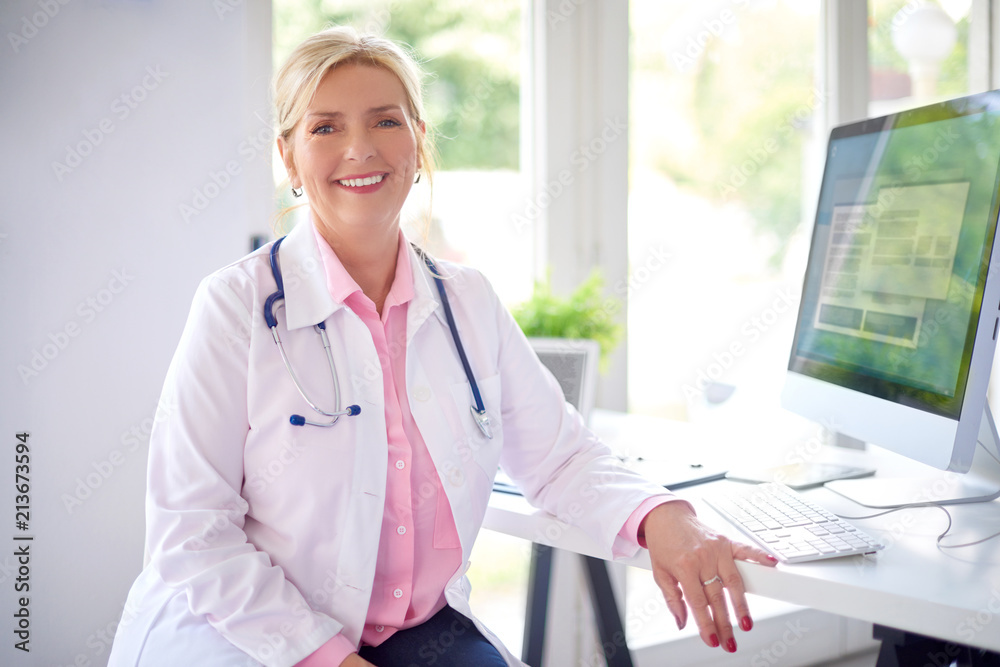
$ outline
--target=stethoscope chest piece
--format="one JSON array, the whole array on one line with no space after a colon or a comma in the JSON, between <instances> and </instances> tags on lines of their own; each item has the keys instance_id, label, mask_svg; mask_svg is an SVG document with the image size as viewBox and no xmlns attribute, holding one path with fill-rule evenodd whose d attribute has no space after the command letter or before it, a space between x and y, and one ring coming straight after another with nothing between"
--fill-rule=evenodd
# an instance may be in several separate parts
<instances>
[{"instance_id":1,"label":"stethoscope chest piece","mask_svg":"<svg viewBox=\"0 0 1000 667\"><path fill-rule=\"evenodd\" d=\"M470 410L477 425L487 439L493 439L491 424L489 417L484 410L482 411L478 410L475 405L470 406Z\"/></svg>"}]
</instances>

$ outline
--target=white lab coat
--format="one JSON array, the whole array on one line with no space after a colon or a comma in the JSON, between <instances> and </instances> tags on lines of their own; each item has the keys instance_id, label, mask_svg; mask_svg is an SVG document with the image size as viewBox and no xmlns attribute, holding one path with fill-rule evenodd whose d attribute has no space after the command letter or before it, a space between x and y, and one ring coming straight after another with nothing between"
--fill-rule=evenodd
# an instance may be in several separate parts
<instances>
[{"instance_id":1,"label":"white lab coat","mask_svg":"<svg viewBox=\"0 0 1000 667\"><path fill-rule=\"evenodd\" d=\"M325 320L339 374L343 406L357 402L362 412L329 428L291 426L289 415L318 418L294 388L263 317L263 303L276 288L268 262L269 245L208 277L200 285L166 381L150 443L146 513L146 567L131 591L109 665L294 665L340 631L354 643L360 640L372 587L385 497L388 457L381 365L367 327L350 309L332 300L310 225L300 224L279 249L286 298L277 325L287 353L309 396L325 409L332 408L332 380L315 324ZM664 491L623 469L565 402L557 384L541 365L520 330L480 272L440 261L459 332L494 428L493 440L485 440L470 414L472 396L432 279L411 249L415 293L407 312L406 386L413 414L438 471L460 536L464 565L452 578L446 591L447 604L470 617L468 580L464 576L472 546L482 522L498 463L520 486L529 501L584 528L604 546L606 557L627 547L616 534L641 501ZM520 664L478 620L476 625L512 664Z\"/></svg>"}]
</instances>

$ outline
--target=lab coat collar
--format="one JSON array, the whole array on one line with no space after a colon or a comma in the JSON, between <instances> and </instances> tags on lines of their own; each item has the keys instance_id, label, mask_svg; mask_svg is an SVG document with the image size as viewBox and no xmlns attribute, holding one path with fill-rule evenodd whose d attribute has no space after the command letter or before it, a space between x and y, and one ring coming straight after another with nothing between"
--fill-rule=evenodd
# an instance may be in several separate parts
<instances>
[{"instance_id":1,"label":"lab coat collar","mask_svg":"<svg viewBox=\"0 0 1000 667\"><path fill-rule=\"evenodd\" d=\"M413 336L422 324L433 314L443 323L447 321L440 303L440 298L430 270L411 244L407 243L413 280L414 297L409 304L407 314L407 344L409 344ZM440 268L439 263L434 262Z\"/></svg>"},{"instance_id":2,"label":"lab coat collar","mask_svg":"<svg viewBox=\"0 0 1000 667\"><path fill-rule=\"evenodd\" d=\"M279 259L284 284L286 320L288 330L312 326L327 319L335 312L348 306L334 301L328 289L323 263L310 223L303 221L296 225L281 245ZM444 322L444 316L433 280L424 262L407 243L415 295L408 305L407 322L407 342L432 313Z\"/></svg>"},{"instance_id":3,"label":"lab coat collar","mask_svg":"<svg viewBox=\"0 0 1000 667\"><path fill-rule=\"evenodd\" d=\"M327 288L323 263L314 239L310 223L303 221L296 225L283 241L278 254L285 296L286 327L290 330L311 326L326 320L332 313L344 306L334 301Z\"/></svg>"}]
</instances>

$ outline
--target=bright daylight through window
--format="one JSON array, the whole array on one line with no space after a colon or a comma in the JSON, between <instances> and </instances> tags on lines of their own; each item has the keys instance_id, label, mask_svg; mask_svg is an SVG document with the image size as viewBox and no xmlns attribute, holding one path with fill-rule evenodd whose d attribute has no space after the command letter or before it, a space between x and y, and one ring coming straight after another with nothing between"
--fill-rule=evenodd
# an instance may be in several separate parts
<instances>
[{"instance_id":1,"label":"bright daylight through window","mask_svg":"<svg viewBox=\"0 0 1000 667\"><path fill-rule=\"evenodd\" d=\"M523 35L521 0L492 0L486 4L472 0L405 0L342 0L331 4L304 0L275 0L273 8L274 62L279 64L295 45L309 35L331 25L351 25L360 31L378 34L410 46L428 74L425 86L427 123L439 153L432 189L424 178L413 190L403 214L409 236L439 257L464 262L484 272L505 303L513 304L530 296L534 275L534 235L513 221L529 197L520 170L521 151L520 102ZM274 162L277 183L286 177L279 161ZM282 205L298 204L284 190L278 194L286 198Z\"/></svg>"},{"instance_id":2,"label":"bright daylight through window","mask_svg":"<svg viewBox=\"0 0 1000 667\"><path fill-rule=\"evenodd\" d=\"M742 399L738 387L751 377L755 383L779 381L795 316L799 272L788 260L802 255L803 232L814 205L808 195L817 167L816 118L826 99L815 81L819 2L740 1L703 3L632 0L631 13L629 260L633 273L648 265L645 282L633 281L629 312L629 404L631 411L692 421L721 401ZM655 255L669 258L660 264L649 261Z\"/></svg>"}]
</instances>

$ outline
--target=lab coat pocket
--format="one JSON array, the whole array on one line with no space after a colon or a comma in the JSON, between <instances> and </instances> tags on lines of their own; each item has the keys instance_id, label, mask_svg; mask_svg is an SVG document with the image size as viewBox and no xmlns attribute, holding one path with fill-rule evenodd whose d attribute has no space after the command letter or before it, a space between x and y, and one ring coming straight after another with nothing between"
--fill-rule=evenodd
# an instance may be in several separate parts
<instances>
[{"instance_id":1,"label":"lab coat pocket","mask_svg":"<svg viewBox=\"0 0 1000 667\"><path fill-rule=\"evenodd\" d=\"M461 544L452 512L446 493L442 490L437 495L437 506L435 512L435 520L433 538L433 547L437 549L448 549L461 548Z\"/></svg>"}]
</instances>

